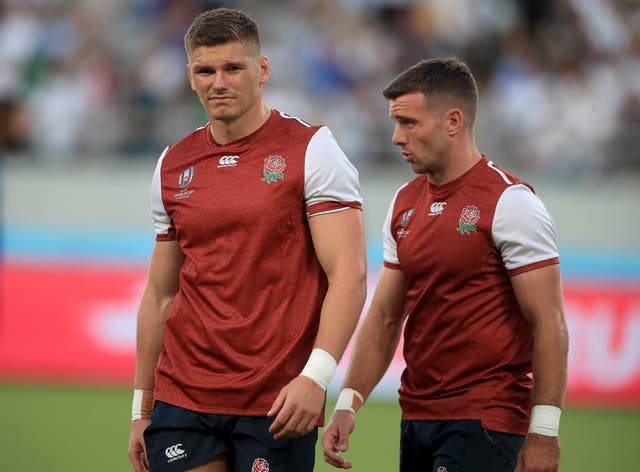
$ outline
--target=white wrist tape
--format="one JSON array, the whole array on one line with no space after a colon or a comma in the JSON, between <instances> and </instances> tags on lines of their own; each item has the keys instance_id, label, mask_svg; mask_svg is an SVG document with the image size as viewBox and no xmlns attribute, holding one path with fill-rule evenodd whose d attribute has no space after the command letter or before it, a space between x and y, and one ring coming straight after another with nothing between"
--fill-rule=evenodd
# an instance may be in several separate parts
<instances>
[{"instance_id":1,"label":"white wrist tape","mask_svg":"<svg viewBox=\"0 0 640 472\"><path fill-rule=\"evenodd\" d=\"M140 419L149 419L153 405L154 393L151 391L140 389L134 389L133 395L132 408L132 421Z\"/></svg>"},{"instance_id":2,"label":"white wrist tape","mask_svg":"<svg viewBox=\"0 0 640 472\"><path fill-rule=\"evenodd\" d=\"M335 411L341 410L345 410L349 411L355 415L362 405L364 401L363 396L357 391L353 389L349 388L343 388L340 392L337 402L336 401Z\"/></svg>"},{"instance_id":3,"label":"white wrist tape","mask_svg":"<svg viewBox=\"0 0 640 472\"><path fill-rule=\"evenodd\" d=\"M561 409L557 407L549 405L535 405L532 410L529 432L548 436L558 436L560 418L561 414Z\"/></svg>"},{"instance_id":4,"label":"white wrist tape","mask_svg":"<svg viewBox=\"0 0 640 472\"><path fill-rule=\"evenodd\" d=\"M318 348L314 348L307 362L300 375L310 378L324 390L326 391L327 387L334 375L336 370L337 364L336 360L327 352Z\"/></svg>"}]
</instances>

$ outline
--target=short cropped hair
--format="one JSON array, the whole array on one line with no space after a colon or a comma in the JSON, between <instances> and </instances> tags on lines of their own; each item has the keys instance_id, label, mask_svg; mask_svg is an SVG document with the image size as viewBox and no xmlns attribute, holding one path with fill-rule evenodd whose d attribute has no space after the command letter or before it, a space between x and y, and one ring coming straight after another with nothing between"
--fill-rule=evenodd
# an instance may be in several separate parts
<instances>
[{"instance_id":1,"label":"short cropped hair","mask_svg":"<svg viewBox=\"0 0 640 472\"><path fill-rule=\"evenodd\" d=\"M196 48L202 46L208 47L221 45L236 41L254 43L259 53L261 47L260 32L257 23L247 14L240 10L222 7L206 11L198 15L193 21L186 33L184 38L185 48L188 56Z\"/></svg>"},{"instance_id":2,"label":"short cropped hair","mask_svg":"<svg viewBox=\"0 0 640 472\"><path fill-rule=\"evenodd\" d=\"M441 105L447 106L452 105L459 106L467 117L471 126L473 126L477 111L478 94L476 82L468 66L456 57L448 57L423 60L400 73L384 88L383 95L390 101L408 93L421 92L436 106Z\"/></svg>"}]
</instances>

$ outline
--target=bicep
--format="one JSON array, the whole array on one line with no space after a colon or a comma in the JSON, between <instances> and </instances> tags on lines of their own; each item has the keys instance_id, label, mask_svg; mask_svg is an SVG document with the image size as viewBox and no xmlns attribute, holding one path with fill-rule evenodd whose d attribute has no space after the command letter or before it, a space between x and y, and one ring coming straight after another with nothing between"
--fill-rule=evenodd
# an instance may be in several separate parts
<instances>
[{"instance_id":1,"label":"bicep","mask_svg":"<svg viewBox=\"0 0 640 472\"><path fill-rule=\"evenodd\" d=\"M563 319L563 310L561 280L559 265L554 264L521 273L512 277L511 281L517 301L524 315L533 326L546 321L557 321Z\"/></svg>"},{"instance_id":2,"label":"bicep","mask_svg":"<svg viewBox=\"0 0 640 472\"><path fill-rule=\"evenodd\" d=\"M176 241L157 241L153 249L145 292L149 295L153 296L158 299L173 298L178 290L180 269L184 261L184 255Z\"/></svg>"},{"instance_id":3,"label":"bicep","mask_svg":"<svg viewBox=\"0 0 640 472\"><path fill-rule=\"evenodd\" d=\"M401 325L406 316L406 278L403 271L386 267L382 267L369 310L369 314L380 317L386 326L395 325Z\"/></svg>"},{"instance_id":4,"label":"bicep","mask_svg":"<svg viewBox=\"0 0 640 472\"><path fill-rule=\"evenodd\" d=\"M328 277L343 269L355 268L361 272L366 271L366 247L364 237L364 225L361 211L351 208L340 211L317 215L309 218L309 225L315 251L320 263Z\"/></svg>"}]
</instances>

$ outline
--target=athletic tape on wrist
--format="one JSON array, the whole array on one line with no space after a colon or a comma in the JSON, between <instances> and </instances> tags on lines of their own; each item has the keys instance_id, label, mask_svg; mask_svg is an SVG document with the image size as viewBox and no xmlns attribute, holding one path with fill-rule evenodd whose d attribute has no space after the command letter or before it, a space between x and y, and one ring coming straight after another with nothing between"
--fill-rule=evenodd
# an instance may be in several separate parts
<instances>
[{"instance_id":1,"label":"athletic tape on wrist","mask_svg":"<svg viewBox=\"0 0 640 472\"><path fill-rule=\"evenodd\" d=\"M535 405L532 410L529 432L548 436L558 436L560 418L561 414L561 409L551 405Z\"/></svg>"},{"instance_id":2,"label":"athletic tape on wrist","mask_svg":"<svg viewBox=\"0 0 640 472\"><path fill-rule=\"evenodd\" d=\"M149 419L153 405L154 393L151 391L140 389L134 389L133 393L132 408L132 421L140 419Z\"/></svg>"},{"instance_id":3,"label":"athletic tape on wrist","mask_svg":"<svg viewBox=\"0 0 640 472\"><path fill-rule=\"evenodd\" d=\"M349 388L343 388L340 392L337 402L336 401L335 411L341 410L345 410L349 411L355 415L362 405L364 401L362 395L357 391L353 389Z\"/></svg>"},{"instance_id":4,"label":"athletic tape on wrist","mask_svg":"<svg viewBox=\"0 0 640 472\"><path fill-rule=\"evenodd\" d=\"M337 363L333 356L322 349L314 348L307 362L300 375L310 378L324 390L326 391L328 385L335 374Z\"/></svg>"}]
</instances>

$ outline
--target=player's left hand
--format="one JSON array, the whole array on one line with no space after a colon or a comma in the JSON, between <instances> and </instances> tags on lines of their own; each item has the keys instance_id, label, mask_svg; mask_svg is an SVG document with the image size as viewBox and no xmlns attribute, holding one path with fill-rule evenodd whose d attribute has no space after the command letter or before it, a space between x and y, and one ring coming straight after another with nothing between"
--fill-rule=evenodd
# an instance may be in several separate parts
<instances>
[{"instance_id":1,"label":"player's left hand","mask_svg":"<svg viewBox=\"0 0 640 472\"><path fill-rule=\"evenodd\" d=\"M559 470L560 460L560 448L558 436L546 436L534 433L530 433L527 437L518 455L516 472L555 472Z\"/></svg>"},{"instance_id":2,"label":"player's left hand","mask_svg":"<svg viewBox=\"0 0 640 472\"><path fill-rule=\"evenodd\" d=\"M316 425L325 402L325 391L311 379L300 375L294 379L281 390L266 416L276 416L269 430L276 439L299 437L310 433Z\"/></svg>"}]
</instances>

